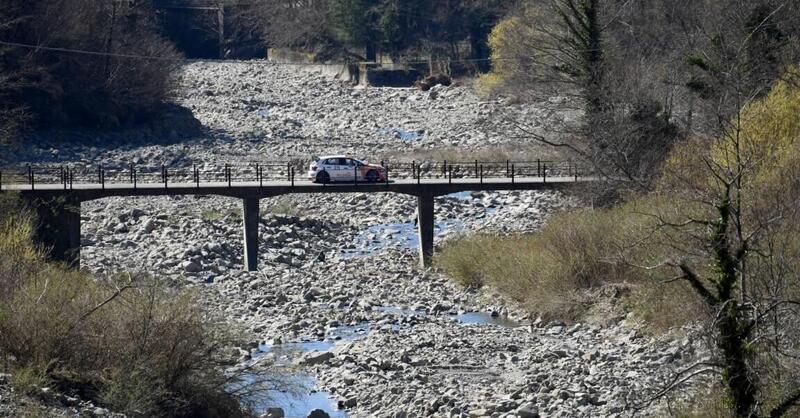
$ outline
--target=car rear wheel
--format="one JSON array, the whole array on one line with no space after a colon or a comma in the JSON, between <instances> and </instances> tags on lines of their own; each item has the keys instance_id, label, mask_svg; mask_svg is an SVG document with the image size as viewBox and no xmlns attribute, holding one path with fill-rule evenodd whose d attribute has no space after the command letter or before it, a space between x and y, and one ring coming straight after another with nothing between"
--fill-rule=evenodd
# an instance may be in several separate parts
<instances>
[{"instance_id":1,"label":"car rear wheel","mask_svg":"<svg viewBox=\"0 0 800 418\"><path fill-rule=\"evenodd\" d=\"M377 171L373 170L371 170L367 172L365 177L368 182L377 182L379 178Z\"/></svg>"},{"instance_id":2,"label":"car rear wheel","mask_svg":"<svg viewBox=\"0 0 800 418\"><path fill-rule=\"evenodd\" d=\"M330 183L330 176L327 172L323 171L317 174L315 182L325 184Z\"/></svg>"}]
</instances>

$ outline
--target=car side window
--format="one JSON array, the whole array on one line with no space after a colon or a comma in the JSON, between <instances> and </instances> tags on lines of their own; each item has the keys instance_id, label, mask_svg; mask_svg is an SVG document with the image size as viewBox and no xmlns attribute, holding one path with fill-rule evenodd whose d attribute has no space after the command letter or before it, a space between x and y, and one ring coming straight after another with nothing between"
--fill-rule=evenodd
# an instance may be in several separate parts
<instances>
[{"instance_id":1,"label":"car side window","mask_svg":"<svg viewBox=\"0 0 800 418\"><path fill-rule=\"evenodd\" d=\"M338 161L339 165L344 166L350 165L348 163L348 159L343 158L339 158Z\"/></svg>"},{"instance_id":2,"label":"car side window","mask_svg":"<svg viewBox=\"0 0 800 418\"><path fill-rule=\"evenodd\" d=\"M335 159L327 159L323 161L323 165L335 165Z\"/></svg>"}]
</instances>

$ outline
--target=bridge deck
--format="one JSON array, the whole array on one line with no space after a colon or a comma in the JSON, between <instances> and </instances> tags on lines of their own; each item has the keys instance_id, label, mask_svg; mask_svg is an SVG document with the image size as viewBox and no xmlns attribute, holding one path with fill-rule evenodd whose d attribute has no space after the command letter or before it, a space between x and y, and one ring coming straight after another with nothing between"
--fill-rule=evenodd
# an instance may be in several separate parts
<instances>
[{"instance_id":1,"label":"bridge deck","mask_svg":"<svg viewBox=\"0 0 800 418\"><path fill-rule=\"evenodd\" d=\"M577 183L593 181L590 177L550 177L492 178L477 179L473 178L433 179L401 179L379 183L350 182L346 183L318 184L307 181L294 181L235 182L165 183L83 183L70 185L37 183L33 186L29 184L2 184L1 191L18 191L24 195L41 196L53 196L69 194L81 201L120 196L218 195L243 198L260 198L295 193L305 194L314 193L392 192L416 196L423 195L443 195L462 191L529 190L564 188Z\"/></svg>"}]
</instances>

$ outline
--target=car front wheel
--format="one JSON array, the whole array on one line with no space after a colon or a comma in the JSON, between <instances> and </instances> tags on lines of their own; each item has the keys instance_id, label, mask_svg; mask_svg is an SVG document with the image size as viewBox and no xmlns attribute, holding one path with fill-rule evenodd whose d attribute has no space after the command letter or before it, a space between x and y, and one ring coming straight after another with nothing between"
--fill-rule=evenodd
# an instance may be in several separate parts
<instances>
[{"instance_id":1,"label":"car front wheel","mask_svg":"<svg viewBox=\"0 0 800 418\"><path fill-rule=\"evenodd\" d=\"M378 173L374 170L371 170L367 172L365 177L368 182L377 182L379 178L379 177Z\"/></svg>"}]
</instances>

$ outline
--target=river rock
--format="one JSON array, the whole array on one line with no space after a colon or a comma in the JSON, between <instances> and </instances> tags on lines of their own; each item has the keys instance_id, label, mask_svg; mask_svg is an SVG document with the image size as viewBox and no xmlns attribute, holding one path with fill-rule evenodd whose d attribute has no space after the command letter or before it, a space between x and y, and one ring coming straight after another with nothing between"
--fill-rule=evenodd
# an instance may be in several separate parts
<instances>
[{"instance_id":1,"label":"river rock","mask_svg":"<svg viewBox=\"0 0 800 418\"><path fill-rule=\"evenodd\" d=\"M264 414L260 415L260 418L284 418L285 414L283 409L279 407L269 407Z\"/></svg>"},{"instance_id":2,"label":"river rock","mask_svg":"<svg viewBox=\"0 0 800 418\"><path fill-rule=\"evenodd\" d=\"M194 261L186 261L180 264L183 270L190 273L194 273L201 272L202 270L202 266L198 263Z\"/></svg>"},{"instance_id":3,"label":"river rock","mask_svg":"<svg viewBox=\"0 0 800 418\"><path fill-rule=\"evenodd\" d=\"M319 409L315 409L309 413L307 417L308 418L330 418L329 414L323 410Z\"/></svg>"},{"instance_id":4,"label":"river rock","mask_svg":"<svg viewBox=\"0 0 800 418\"><path fill-rule=\"evenodd\" d=\"M516 413L518 417L523 418L538 418L540 417L538 408L533 404L529 404L519 408Z\"/></svg>"},{"instance_id":5,"label":"river rock","mask_svg":"<svg viewBox=\"0 0 800 418\"><path fill-rule=\"evenodd\" d=\"M300 363L307 365L316 365L324 363L330 359L334 358L334 354L330 352L324 352L312 351L303 355L300 361Z\"/></svg>"}]
</instances>

